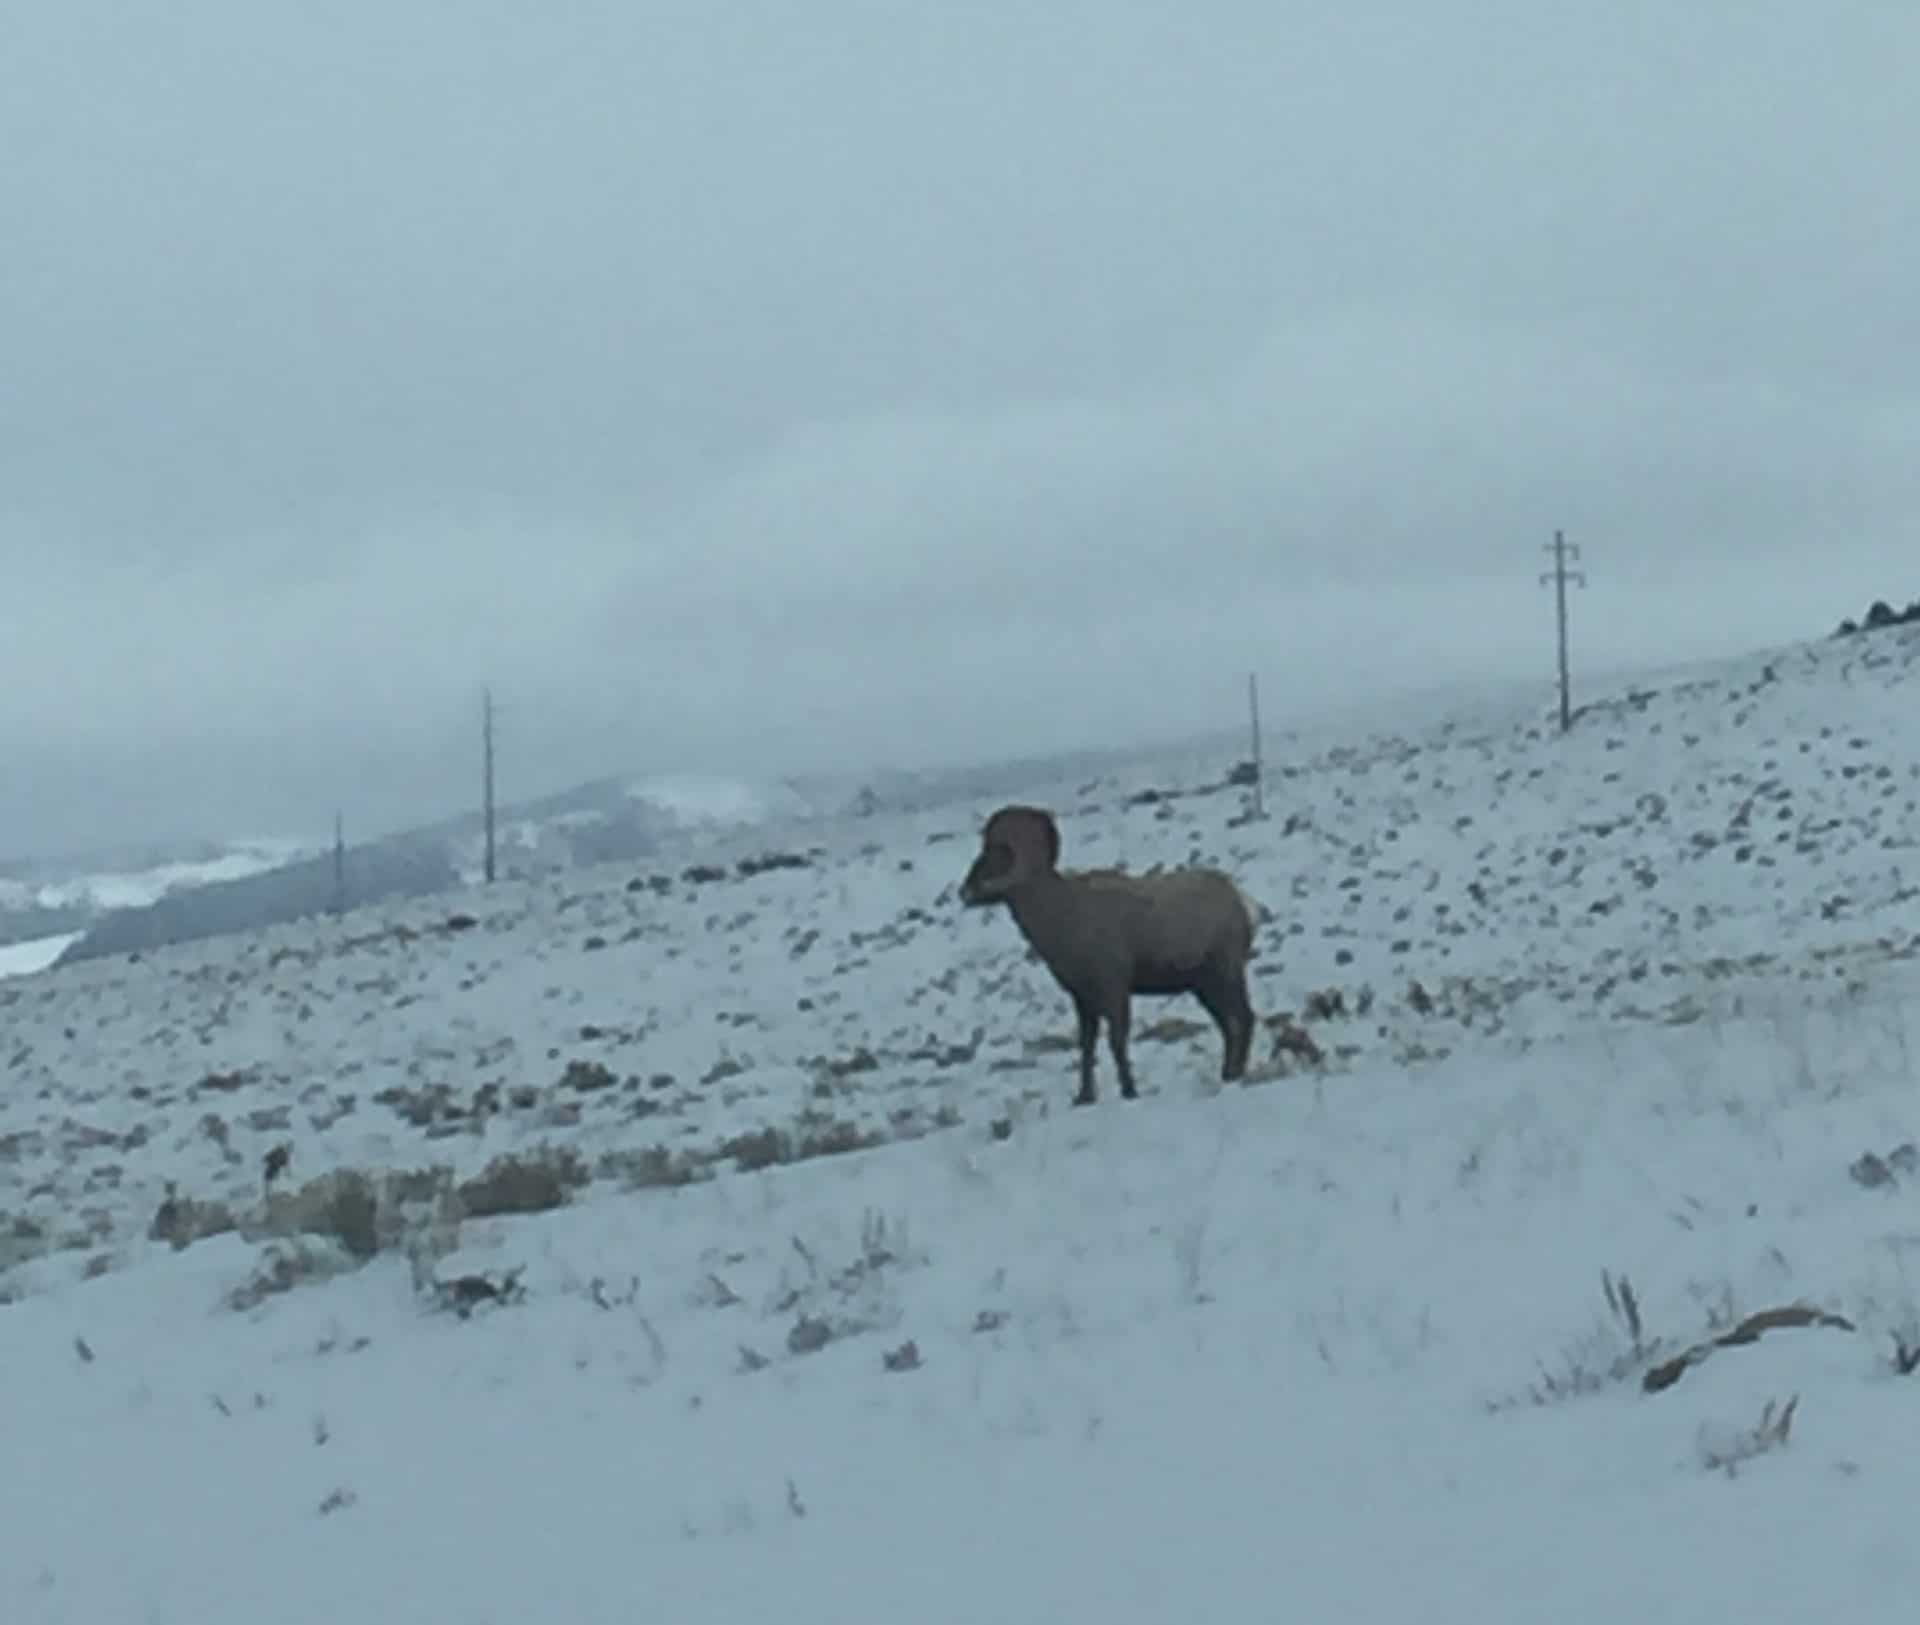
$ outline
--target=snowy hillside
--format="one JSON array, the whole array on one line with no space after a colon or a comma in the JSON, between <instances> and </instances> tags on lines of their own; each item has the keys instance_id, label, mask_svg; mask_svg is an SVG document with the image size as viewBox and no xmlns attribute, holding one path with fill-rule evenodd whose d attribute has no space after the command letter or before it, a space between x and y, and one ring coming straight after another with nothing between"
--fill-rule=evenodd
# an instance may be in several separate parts
<instances>
[{"instance_id":1,"label":"snowy hillside","mask_svg":"<svg viewBox=\"0 0 1920 1625\"><path fill-rule=\"evenodd\" d=\"M1218 1039L1190 1001L1136 1007L1141 1103L1072 1111L1071 1014L1006 917L953 906L987 801L713 833L685 863L612 865L0 983L0 1320L14 1371L0 1414L17 1466L0 1489L0 1616L12 1620L745 1620L1619 1620L1910 1618L1920 1563L1908 1530L1920 1366L1914 843L1920 838L1919 640L1904 629L1648 679L1597 704L1563 741L1528 703L1270 739L1269 820L1249 823L1222 752L1163 753L1023 790L1059 813L1069 864L1225 862L1263 905L1254 1001L1272 1027L1247 1088L1217 1085ZM1285 1021L1312 1034L1321 1065L1275 1050Z\"/></svg>"}]
</instances>

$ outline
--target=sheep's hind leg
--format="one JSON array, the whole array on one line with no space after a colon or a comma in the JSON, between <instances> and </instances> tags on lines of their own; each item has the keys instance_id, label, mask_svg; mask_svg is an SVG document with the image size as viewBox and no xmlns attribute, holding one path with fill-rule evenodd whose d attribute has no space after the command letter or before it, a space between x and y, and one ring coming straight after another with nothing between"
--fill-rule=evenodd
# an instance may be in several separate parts
<instances>
[{"instance_id":1,"label":"sheep's hind leg","mask_svg":"<svg viewBox=\"0 0 1920 1625\"><path fill-rule=\"evenodd\" d=\"M1224 1075L1229 1080L1236 1080L1244 1076L1257 1026L1257 1018L1251 1004L1243 975L1234 979L1229 985L1230 1007L1234 1030L1229 1039Z\"/></svg>"},{"instance_id":2,"label":"sheep's hind leg","mask_svg":"<svg viewBox=\"0 0 1920 1625\"><path fill-rule=\"evenodd\" d=\"M1130 1006L1127 999L1121 998L1106 1013L1109 1043L1118 1077L1122 1098L1129 1100L1137 1099L1138 1095L1129 1059L1128 1044L1130 1029Z\"/></svg>"},{"instance_id":3,"label":"sheep's hind leg","mask_svg":"<svg viewBox=\"0 0 1920 1625\"><path fill-rule=\"evenodd\" d=\"M1243 984L1226 975L1208 975L1194 989L1194 994L1217 1026L1223 1040L1222 1080L1233 1081L1244 1075L1255 1027L1255 1019Z\"/></svg>"}]
</instances>

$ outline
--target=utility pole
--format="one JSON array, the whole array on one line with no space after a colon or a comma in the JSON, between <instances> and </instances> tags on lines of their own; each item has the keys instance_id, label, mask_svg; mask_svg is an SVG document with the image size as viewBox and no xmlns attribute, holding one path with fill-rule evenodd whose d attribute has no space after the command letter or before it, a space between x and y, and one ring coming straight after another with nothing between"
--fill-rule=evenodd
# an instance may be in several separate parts
<instances>
[{"instance_id":1,"label":"utility pole","mask_svg":"<svg viewBox=\"0 0 1920 1625\"><path fill-rule=\"evenodd\" d=\"M1253 775L1251 816L1257 821L1265 818L1263 782L1262 744L1257 679L1257 673L1249 673L1248 679L1251 737L1251 759Z\"/></svg>"},{"instance_id":2,"label":"utility pole","mask_svg":"<svg viewBox=\"0 0 1920 1625\"><path fill-rule=\"evenodd\" d=\"M1585 573L1567 568L1570 560L1580 557L1578 545L1566 542L1563 531L1556 530L1553 543L1546 545L1554 560L1554 568L1540 577L1542 584L1553 583L1556 593L1557 639L1560 727L1563 733L1570 730L1572 718L1568 644L1567 588L1570 582L1581 587L1586 586Z\"/></svg>"},{"instance_id":3,"label":"utility pole","mask_svg":"<svg viewBox=\"0 0 1920 1625\"><path fill-rule=\"evenodd\" d=\"M494 709L490 688L483 689L483 799L485 834L484 877L487 883L492 883L496 876L494 738Z\"/></svg>"},{"instance_id":4,"label":"utility pole","mask_svg":"<svg viewBox=\"0 0 1920 1625\"><path fill-rule=\"evenodd\" d=\"M337 915L344 914L346 903L345 852L342 814L337 810L334 822L333 866L333 912Z\"/></svg>"}]
</instances>

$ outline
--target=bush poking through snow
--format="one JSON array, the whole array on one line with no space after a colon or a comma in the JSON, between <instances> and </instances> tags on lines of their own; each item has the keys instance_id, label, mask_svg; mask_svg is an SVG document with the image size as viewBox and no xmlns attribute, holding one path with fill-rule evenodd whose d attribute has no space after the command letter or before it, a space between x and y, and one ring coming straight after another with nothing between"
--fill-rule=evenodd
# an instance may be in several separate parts
<instances>
[{"instance_id":1,"label":"bush poking through snow","mask_svg":"<svg viewBox=\"0 0 1920 1625\"><path fill-rule=\"evenodd\" d=\"M175 1251L182 1251L194 1242L230 1232L236 1228L236 1221L229 1205L216 1201L201 1201L191 1197L181 1197L174 1182L168 1181L165 1195L148 1229L148 1239L167 1242Z\"/></svg>"},{"instance_id":2,"label":"bush poking through snow","mask_svg":"<svg viewBox=\"0 0 1920 1625\"><path fill-rule=\"evenodd\" d=\"M1702 1467L1733 1478L1741 1465L1771 1451L1786 1447L1800 1396L1795 1394L1782 1407L1776 1399L1766 1402L1757 1424L1730 1429L1703 1424L1696 1439Z\"/></svg>"},{"instance_id":3,"label":"bush poking through snow","mask_svg":"<svg viewBox=\"0 0 1920 1625\"><path fill-rule=\"evenodd\" d=\"M570 1201L573 1191L590 1183L591 1175L580 1155L570 1147L544 1146L530 1153L504 1154L494 1159L483 1172L458 1186L458 1195L464 1212L472 1218L543 1213L560 1207Z\"/></svg>"},{"instance_id":4,"label":"bush poking through snow","mask_svg":"<svg viewBox=\"0 0 1920 1625\"><path fill-rule=\"evenodd\" d=\"M732 1158L742 1172L752 1172L784 1164L864 1150L886 1143L888 1135L861 1127L858 1123L807 1109L801 1113L790 1130L772 1125L731 1137L720 1145L720 1155Z\"/></svg>"},{"instance_id":5,"label":"bush poking through snow","mask_svg":"<svg viewBox=\"0 0 1920 1625\"><path fill-rule=\"evenodd\" d=\"M1518 1398L1496 1401L1490 1408L1499 1411L1521 1404L1546 1405L1596 1393L1632 1378L1660 1353L1664 1344L1647 1336L1636 1294L1625 1274L1617 1279L1603 1270L1602 1287L1607 1316L1564 1352L1557 1367L1541 1366L1538 1379Z\"/></svg>"},{"instance_id":6,"label":"bush poking through snow","mask_svg":"<svg viewBox=\"0 0 1920 1625\"><path fill-rule=\"evenodd\" d=\"M356 1263L365 1263L382 1252L402 1247L411 1252L424 1234L457 1229L462 1210L453 1188L451 1170L440 1167L418 1170L389 1170L376 1175L350 1168L332 1170L291 1191L269 1194L260 1213L241 1223L241 1232L250 1239L320 1236L336 1241Z\"/></svg>"},{"instance_id":7,"label":"bush poking through snow","mask_svg":"<svg viewBox=\"0 0 1920 1625\"><path fill-rule=\"evenodd\" d=\"M1892 1334L1893 1347L1891 1362L1896 1374L1903 1376L1911 1375L1920 1370L1920 1332L1899 1331Z\"/></svg>"},{"instance_id":8,"label":"bush poking through snow","mask_svg":"<svg viewBox=\"0 0 1920 1625\"><path fill-rule=\"evenodd\" d=\"M1851 1332L1857 1329L1849 1319L1800 1303L1754 1312L1727 1329L1668 1355L1669 1342L1646 1335L1637 1297L1625 1275L1617 1279L1603 1271L1602 1283L1608 1318L1567 1351L1557 1369L1542 1368L1539 1379L1526 1391L1523 1399L1494 1402L1493 1410L1507 1409L1518 1403L1547 1404L1596 1392L1639 1374L1641 1390L1652 1395L1670 1387L1717 1350L1752 1344L1768 1332L1791 1328L1829 1328Z\"/></svg>"},{"instance_id":9,"label":"bush poking through snow","mask_svg":"<svg viewBox=\"0 0 1920 1625\"><path fill-rule=\"evenodd\" d=\"M381 1247L379 1195L373 1178L359 1169L335 1169L289 1192L275 1192L265 1203L265 1230L284 1236L315 1235L337 1240L350 1256L362 1264L377 1255Z\"/></svg>"},{"instance_id":10,"label":"bush poking through snow","mask_svg":"<svg viewBox=\"0 0 1920 1625\"><path fill-rule=\"evenodd\" d=\"M1608 1272L1603 1271L1602 1280L1604 1298L1611 1315L1628 1333L1635 1349L1645 1345L1643 1323L1637 1300L1629 1279L1623 1274L1616 1283Z\"/></svg>"},{"instance_id":11,"label":"bush poking through snow","mask_svg":"<svg viewBox=\"0 0 1920 1625\"><path fill-rule=\"evenodd\" d=\"M790 1160L790 1149L785 1135L781 1130L770 1125L759 1130L744 1132L722 1142L720 1149L722 1154L733 1159L742 1172L753 1172Z\"/></svg>"},{"instance_id":12,"label":"bush poking through snow","mask_svg":"<svg viewBox=\"0 0 1920 1625\"><path fill-rule=\"evenodd\" d=\"M324 1281L349 1272L363 1262L350 1255L339 1243L322 1237L303 1237L271 1243L262 1250L252 1276L227 1294L226 1305L237 1312L250 1312L270 1298L285 1293L305 1283Z\"/></svg>"},{"instance_id":13,"label":"bush poking through snow","mask_svg":"<svg viewBox=\"0 0 1920 1625\"><path fill-rule=\"evenodd\" d=\"M824 1317L802 1314L789 1331L787 1338L787 1346L790 1353L797 1356L815 1353L827 1346L836 1337L833 1325Z\"/></svg>"},{"instance_id":14,"label":"bush poking through snow","mask_svg":"<svg viewBox=\"0 0 1920 1625\"><path fill-rule=\"evenodd\" d=\"M661 1144L637 1149L608 1151L599 1158L596 1169L598 1177L618 1181L625 1190L631 1190L684 1186L708 1176L708 1171L700 1160Z\"/></svg>"},{"instance_id":15,"label":"bush poking through snow","mask_svg":"<svg viewBox=\"0 0 1920 1625\"><path fill-rule=\"evenodd\" d=\"M1909 1296L1904 1295L1890 1310L1870 1297L1862 1303L1861 1330L1878 1341L1885 1339L1887 1368L1895 1376L1907 1377L1920 1373L1920 1310Z\"/></svg>"},{"instance_id":16,"label":"bush poking through snow","mask_svg":"<svg viewBox=\"0 0 1920 1625\"><path fill-rule=\"evenodd\" d=\"M880 1132L863 1128L855 1121L834 1118L811 1111L803 1111L796 1123L793 1160L799 1161L869 1149L885 1143L887 1136Z\"/></svg>"},{"instance_id":17,"label":"bush poking through snow","mask_svg":"<svg viewBox=\"0 0 1920 1625\"><path fill-rule=\"evenodd\" d=\"M1752 1343L1767 1332L1787 1328L1825 1327L1852 1332L1857 1329L1850 1320L1806 1305L1797 1304L1757 1312L1746 1317L1730 1330L1697 1344L1647 1370L1641 1384L1647 1393L1660 1392L1676 1383L1687 1370L1708 1358L1716 1349L1736 1347Z\"/></svg>"},{"instance_id":18,"label":"bush poking through snow","mask_svg":"<svg viewBox=\"0 0 1920 1625\"><path fill-rule=\"evenodd\" d=\"M560 1088L580 1093L590 1093L615 1086L618 1080L610 1068L599 1061L576 1059L568 1063L559 1082Z\"/></svg>"},{"instance_id":19,"label":"bush poking through snow","mask_svg":"<svg viewBox=\"0 0 1920 1625\"><path fill-rule=\"evenodd\" d=\"M45 1253L50 1245L46 1225L26 1215L11 1216L0 1210L0 1274L17 1264Z\"/></svg>"},{"instance_id":20,"label":"bush poking through snow","mask_svg":"<svg viewBox=\"0 0 1920 1625\"><path fill-rule=\"evenodd\" d=\"M774 1314L795 1316L787 1335L788 1352L796 1356L817 1352L831 1342L892 1326L901 1315L892 1271L921 1261L908 1246L902 1226L869 1209L862 1216L859 1252L847 1265L830 1271L823 1269L814 1252L796 1235L791 1247L805 1269L805 1280L797 1282L786 1276L770 1307Z\"/></svg>"},{"instance_id":21,"label":"bush poking through snow","mask_svg":"<svg viewBox=\"0 0 1920 1625\"><path fill-rule=\"evenodd\" d=\"M1295 1062L1314 1067L1323 1067L1327 1061L1324 1051L1307 1030L1288 1015L1282 1013L1268 1018L1266 1025L1271 1037L1270 1064L1279 1065L1285 1062Z\"/></svg>"}]
</instances>

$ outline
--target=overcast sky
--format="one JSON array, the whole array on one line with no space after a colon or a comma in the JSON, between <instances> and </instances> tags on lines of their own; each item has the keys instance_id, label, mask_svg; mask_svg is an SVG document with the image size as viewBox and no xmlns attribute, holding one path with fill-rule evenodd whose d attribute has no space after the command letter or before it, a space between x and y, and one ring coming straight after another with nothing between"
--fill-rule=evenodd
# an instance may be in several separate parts
<instances>
[{"instance_id":1,"label":"overcast sky","mask_svg":"<svg viewBox=\"0 0 1920 1625\"><path fill-rule=\"evenodd\" d=\"M479 686L501 698L503 790L526 794L610 771L855 769L1108 744L1230 721L1253 669L1275 714L1483 676L1552 679L1551 604L1535 578L1555 526L1584 545L1592 585L1574 606L1582 661L1678 659L1821 633L1875 596L1920 596L1919 6L1760 0L1473 0L1003 0L604 0L600 4L59 0L0 19L0 854L149 835L322 831L338 805L361 831L448 809L471 792Z\"/></svg>"}]
</instances>

